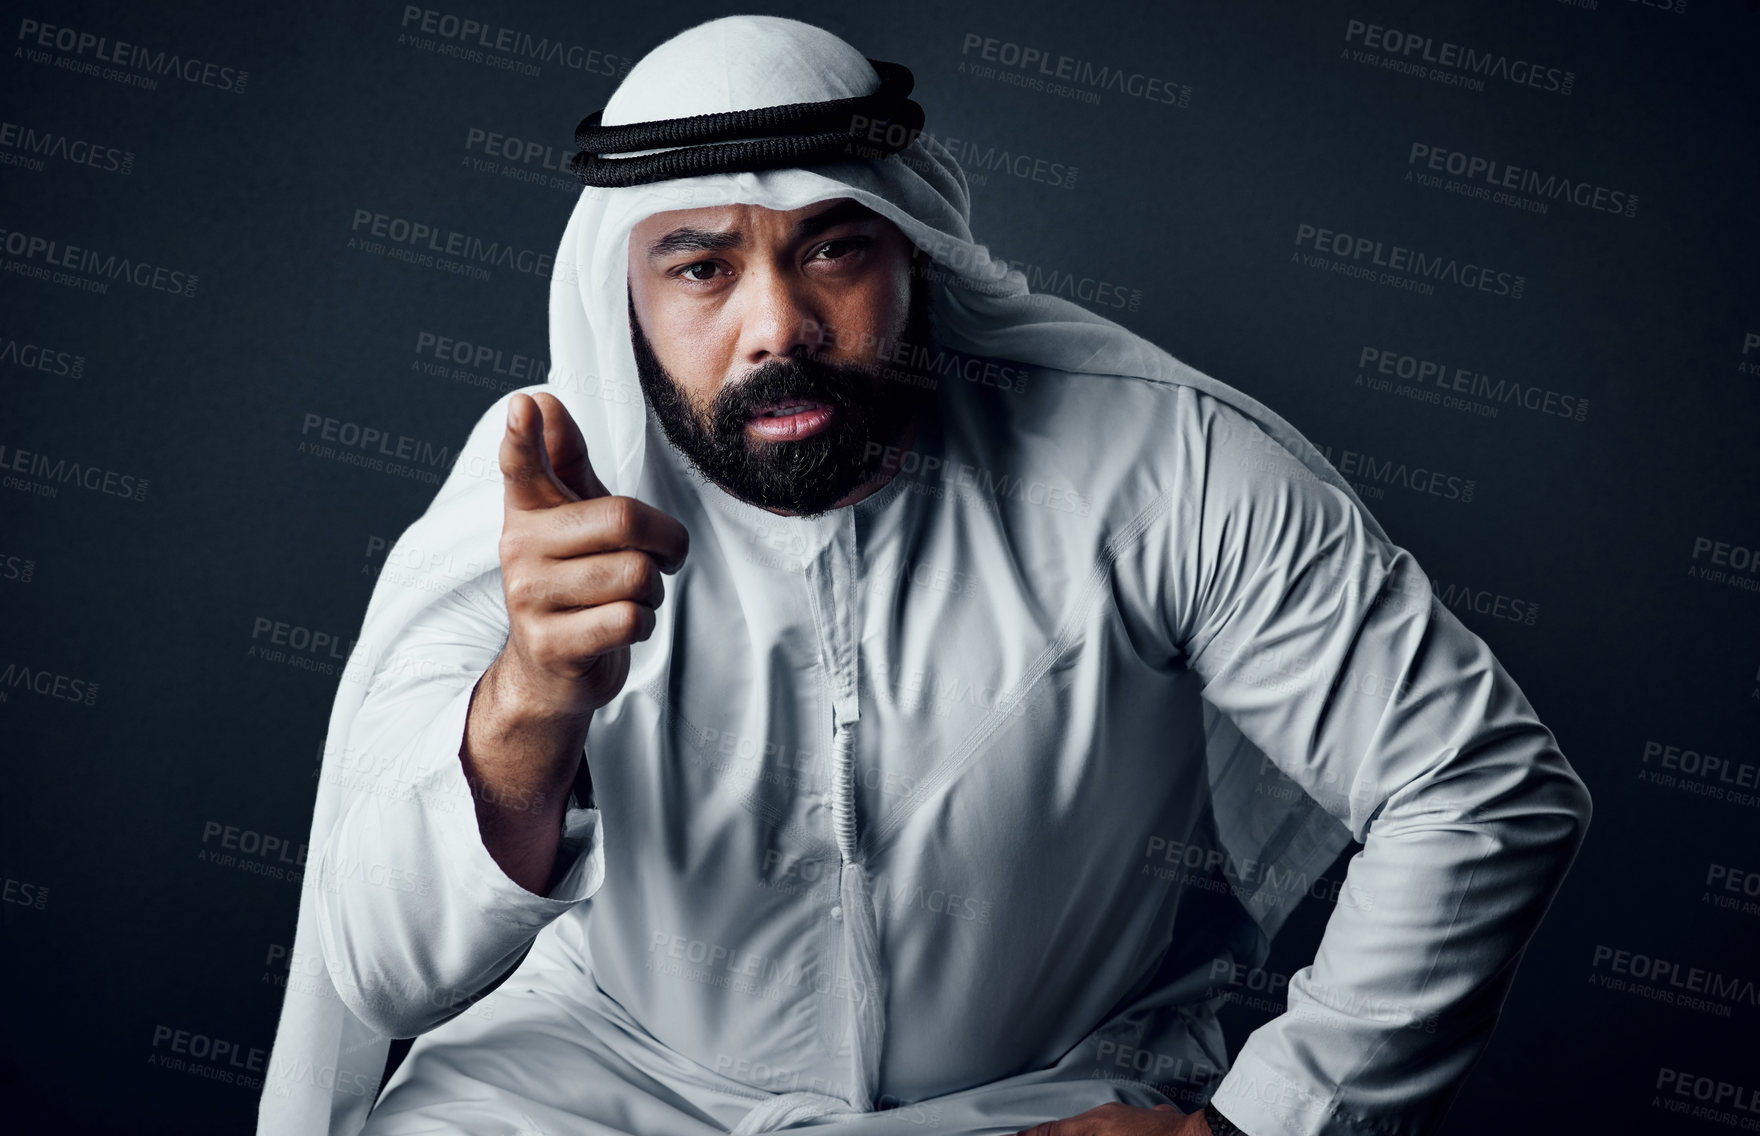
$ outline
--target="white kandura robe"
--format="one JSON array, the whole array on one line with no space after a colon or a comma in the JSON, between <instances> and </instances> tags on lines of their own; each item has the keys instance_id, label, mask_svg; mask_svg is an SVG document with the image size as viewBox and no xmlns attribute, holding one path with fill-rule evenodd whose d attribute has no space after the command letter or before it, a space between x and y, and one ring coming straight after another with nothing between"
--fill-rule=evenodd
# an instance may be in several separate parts
<instances>
[{"instance_id":1,"label":"white kandura robe","mask_svg":"<svg viewBox=\"0 0 1760 1136\"><path fill-rule=\"evenodd\" d=\"M692 1136L835 1124L843 1136L922 1128L969 1136L1008 1132L1114 1099L1193 1107L1207 1096L1253 1135L1431 1131L1488 1037L1522 949L1572 859L1590 814L1587 792L1516 685L1310 444L1272 412L1110 323L995 274L969 233L964 182L946 151L917 143L927 174L894 161L586 192L570 221L552 294L553 369L548 387L580 421L601 478L682 520L692 543L620 695L595 716L586 744L595 806L568 811L560 881L541 897L510 882L483 849L458 757L471 690L508 633L495 552L503 495L493 467L508 398L484 413L434 505L393 547L332 715L288 992L262 1105L259 1133L518 1133ZM716 198L788 208L843 195L879 208L958 281L936 287L942 347L993 356L1025 389L985 385L981 363L946 375L908 471L859 504L815 518L777 517L694 480L644 413L622 316L624 242L636 218ZM1257 1030L1231 1063L1213 1009L1350 834L1363 841L1314 963L1290 979L1288 1012ZM803 77L761 62L735 105L762 105L864 89L841 55ZM788 56L836 52L790 21L743 16L702 25L727 34L797 35ZM422 1034L369 1119L386 1037ZM511 978L461 1015L457 1009L519 962Z\"/></svg>"}]
</instances>

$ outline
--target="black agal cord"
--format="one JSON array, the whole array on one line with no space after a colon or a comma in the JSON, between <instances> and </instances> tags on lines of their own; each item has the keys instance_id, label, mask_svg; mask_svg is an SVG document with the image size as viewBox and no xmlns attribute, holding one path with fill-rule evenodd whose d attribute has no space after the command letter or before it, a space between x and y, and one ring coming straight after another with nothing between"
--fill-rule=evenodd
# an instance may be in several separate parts
<instances>
[{"instance_id":1,"label":"black agal cord","mask_svg":"<svg viewBox=\"0 0 1760 1136\"><path fill-rule=\"evenodd\" d=\"M920 133L924 120L923 108L908 97L915 83L911 70L900 64L868 59L882 81L871 94L827 101L798 103L608 127L600 125L603 109L585 117L574 135L580 149L569 165L584 186L619 188L678 178L883 158L904 149ZM660 153L623 158L606 155L678 146Z\"/></svg>"}]
</instances>

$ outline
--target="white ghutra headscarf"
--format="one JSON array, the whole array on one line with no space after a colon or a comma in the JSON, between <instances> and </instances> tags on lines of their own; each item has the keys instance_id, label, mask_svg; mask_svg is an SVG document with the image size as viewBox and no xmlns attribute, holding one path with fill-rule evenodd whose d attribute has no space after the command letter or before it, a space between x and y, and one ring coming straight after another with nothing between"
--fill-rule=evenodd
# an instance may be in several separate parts
<instances>
[{"instance_id":1,"label":"white ghutra headscarf","mask_svg":"<svg viewBox=\"0 0 1760 1136\"><path fill-rule=\"evenodd\" d=\"M787 211L832 198L853 198L894 222L929 259L938 339L954 350L1091 376L1096 385L1122 375L1194 387L1233 407L1356 505L1369 532L1386 536L1346 481L1296 429L1254 399L1189 367L1127 329L1060 297L1029 293L1026 280L972 238L966 177L946 149L925 132L894 156L824 166L690 177L628 187L583 189L564 230L549 294L551 368L547 383L524 388L554 393L580 426L595 470L612 494L631 494L641 478L647 413L631 345L626 295L628 238L632 227L654 213L738 202ZM333 705L309 844L313 862L356 795L376 791L369 773L349 766L351 726L399 633L445 593L496 567L504 505L497 457L512 391L485 410L428 510L403 533L388 558L409 570L376 586ZM608 126L869 94L880 80L862 53L827 31L783 17L733 16L699 24L657 47L634 67L607 104L601 123ZM288 985L259 1114L259 1136L355 1135L363 1125L385 1066L389 1040L359 1022L335 992L310 882L302 894ZM1206 704L1207 754L1216 821L1227 854L1271 866L1257 880L1317 876L1349 841L1347 829L1302 792L1254 792L1263 780L1283 776L1230 722ZM1231 880L1243 904L1270 938L1304 892Z\"/></svg>"}]
</instances>

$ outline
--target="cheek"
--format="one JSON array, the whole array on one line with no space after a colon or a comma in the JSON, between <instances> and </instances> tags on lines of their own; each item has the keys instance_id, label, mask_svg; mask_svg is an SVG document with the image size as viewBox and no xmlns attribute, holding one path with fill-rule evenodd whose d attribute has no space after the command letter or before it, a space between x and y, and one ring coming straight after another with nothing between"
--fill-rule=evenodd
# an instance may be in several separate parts
<instances>
[{"instance_id":1,"label":"cheek","mask_svg":"<svg viewBox=\"0 0 1760 1136\"><path fill-rule=\"evenodd\" d=\"M641 315L642 326L658 360L697 406L706 407L714 398L727 371L737 336L731 334L718 314L695 305L670 305L658 303Z\"/></svg>"},{"instance_id":2,"label":"cheek","mask_svg":"<svg viewBox=\"0 0 1760 1136\"><path fill-rule=\"evenodd\" d=\"M907 273L877 275L848 298L834 324L854 330L858 334L852 339L852 344L873 343L896 339L908 322L909 280Z\"/></svg>"},{"instance_id":3,"label":"cheek","mask_svg":"<svg viewBox=\"0 0 1760 1136\"><path fill-rule=\"evenodd\" d=\"M910 275L908 269L896 273L893 278L890 296L892 327L897 330L902 330L908 320L911 288Z\"/></svg>"},{"instance_id":4,"label":"cheek","mask_svg":"<svg viewBox=\"0 0 1760 1136\"><path fill-rule=\"evenodd\" d=\"M889 305L889 329L895 336L902 333L908 325L913 287L912 264L910 256L911 246L906 244L896 250L896 260L893 271L888 274L886 293Z\"/></svg>"}]
</instances>

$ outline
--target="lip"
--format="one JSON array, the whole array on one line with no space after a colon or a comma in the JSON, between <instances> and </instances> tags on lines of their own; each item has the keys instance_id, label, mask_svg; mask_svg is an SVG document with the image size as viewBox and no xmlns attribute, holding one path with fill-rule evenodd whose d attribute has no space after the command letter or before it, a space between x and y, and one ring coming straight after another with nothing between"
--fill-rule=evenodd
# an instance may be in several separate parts
<instances>
[{"instance_id":1,"label":"lip","mask_svg":"<svg viewBox=\"0 0 1760 1136\"><path fill-rule=\"evenodd\" d=\"M763 408L748 420L748 429L761 438L774 441L796 440L814 435L829 427L835 416L834 407L812 400L798 399L791 404L805 405L807 409L788 415L770 416L765 412L776 407Z\"/></svg>"}]
</instances>

